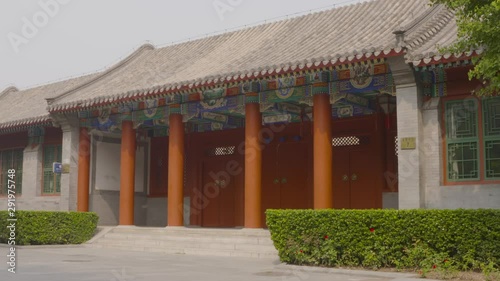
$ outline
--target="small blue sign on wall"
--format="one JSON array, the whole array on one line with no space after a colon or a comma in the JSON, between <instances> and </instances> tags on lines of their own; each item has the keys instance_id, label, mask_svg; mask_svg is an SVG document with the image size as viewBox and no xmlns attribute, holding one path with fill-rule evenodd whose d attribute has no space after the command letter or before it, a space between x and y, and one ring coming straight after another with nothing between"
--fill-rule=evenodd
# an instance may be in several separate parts
<instances>
[{"instance_id":1,"label":"small blue sign on wall","mask_svg":"<svg viewBox=\"0 0 500 281\"><path fill-rule=\"evenodd\" d=\"M62 172L62 163L54 162L53 165L53 173L57 174L61 174Z\"/></svg>"}]
</instances>

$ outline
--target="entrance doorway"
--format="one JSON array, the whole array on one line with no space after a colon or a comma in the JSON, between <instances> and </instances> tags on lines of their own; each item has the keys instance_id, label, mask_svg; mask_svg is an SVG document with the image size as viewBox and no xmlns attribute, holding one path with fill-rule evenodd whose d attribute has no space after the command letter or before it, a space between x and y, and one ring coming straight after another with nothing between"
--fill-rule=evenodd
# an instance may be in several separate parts
<instances>
[{"instance_id":1,"label":"entrance doorway","mask_svg":"<svg viewBox=\"0 0 500 281\"><path fill-rule=\"evenodd\" d=\"M231 173L227 171L228 165L237 165L241 166L239 159L235 157L227 157L235 153L233 145L229 147L219 147L214 156L204 159L202 165L202 193L206 201L206 205L203 209L201 223L203 227L233 227L243 225L243 173Z\"/></svg>"},{"instance_id":2,"label":"entrance doorway","mask_svg":"<svg viewBox=\"0 0 500 281\"><path fill-rule=\"evenodd\" d=\"M263 222L265 222L265 210L270 209L303 209L312 208L312 180L311 176L312 168L312 142L310 136L305 136L295 133L301 131L300 126L305 126L302 124L291 124L284 133L277 136L276 141L266 146L262 154L263 165L262 178L262 214Z\"/></svg>"},{"instance_id":3,"label":"entrance doorway","mask_svg":"<svg viewBox=\"0 0 500 281\"><path fill-rule=\"evenodd\" d=\"M377 208L381 207L377 199L381 195L375 183L378 176L374 167L379 164L371 155L368 144L370 140L369 136L351 136L349 137L334 138L334 174L334 204L335 208L352 209L362 209ZM346 145L336 147L335 145Z\"/></svg>"},{"instance_id":4,"label":"entrance doorway","mask_svg":"<svg viewBox=\"0 0 500 281\"><path fill-rule=\"evenodd\" d=\"M334 208L339 209L363 209L382 208L382 192L384 177L385 164L382 146L382 131L376 115L360 118L354 118L351 120L337 120L334 124L334 136L332 140L333 152L333 196Z\"/></svg>"},{"instance_id":5,"label":"entrance doorway","mask_svg":"<svg viewBox=\"0 0 500 281\"><path fill-rule=\"evenodd\" d=\"M244 155L238 147L244 140L244 129L197 133L188 136L186 147L187 147L185 181L186 191L190 193L190 224L205 227L239 227L244 225Z\"/></svg>"}]
</instances>

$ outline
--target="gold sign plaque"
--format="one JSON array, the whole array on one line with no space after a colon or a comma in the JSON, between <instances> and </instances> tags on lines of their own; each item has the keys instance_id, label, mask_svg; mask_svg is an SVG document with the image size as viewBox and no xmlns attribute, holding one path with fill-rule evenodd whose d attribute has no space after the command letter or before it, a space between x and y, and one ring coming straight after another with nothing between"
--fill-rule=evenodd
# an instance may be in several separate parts
<instances>
[{"instance_id":1,"label":"gold sign plaque","mask_svg":"<svg viewBox=\"0 0 500 281\"><path fill-rule=\"evenodd\" d=\"M62 172L63 174L67 174L70 173L70 164L62 164Z\"/></svg>"},{"instance_id":2,"label":"gold sign plaque","mask_svg":"<svg viewBox=\"0 0 500 281\"><path fill-rule=\"evenodd\" d=\"M401 149L404 150L412 150L416 149L416 138L414 137L408 137L406 138L402 138L401 141Z\"/></svg>"}]
</instances>

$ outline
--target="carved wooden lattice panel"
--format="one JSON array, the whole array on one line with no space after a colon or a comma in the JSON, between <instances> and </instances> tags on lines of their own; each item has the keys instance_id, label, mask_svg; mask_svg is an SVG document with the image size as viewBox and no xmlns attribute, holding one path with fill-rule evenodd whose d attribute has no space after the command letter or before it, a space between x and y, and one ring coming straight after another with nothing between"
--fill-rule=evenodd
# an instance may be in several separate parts
<instances>
[{"instance_id":1,"label":"carved wooden lattice panel","mask_svg":"<svg viewBox=\"0 0 500 281\"><path fill-rule=\"evenodd\" d=\"M334 137L332 140L332 146L337 147L354 146L365 145L369 143L369 137L367 136L349 136L345 137Z\"/></svg>"},{"instance_id":2,"label":"carved wooden lattice panel","mask_svg":"<svg viewBox=\"0 0 500 281\"><path fill-rule=\"evenodd\" d=\"M211 148L206 151L206 155L209 156L226 156L235 154L236 150L236 146L227 146L223 147L217 147Z\"/></svg>"}]
</instances>

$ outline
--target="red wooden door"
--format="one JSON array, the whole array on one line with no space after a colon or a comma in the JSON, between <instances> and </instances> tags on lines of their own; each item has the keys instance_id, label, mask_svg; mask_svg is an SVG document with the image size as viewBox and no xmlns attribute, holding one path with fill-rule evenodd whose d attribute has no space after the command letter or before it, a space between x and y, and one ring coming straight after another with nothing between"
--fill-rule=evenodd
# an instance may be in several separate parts
<instances>
[{"instance_id":1,"label":"red wooden door","mask_svg":"<svg viewBox=\"0 0 500 281\"><path fill-rule=\"evenodd\" d=\"M168 137L161 137L159 138L151 138L150 169L150 187L149 196L167 196L168 182Z\"/></svg>"},{"instance_id":2,"label":"red wooden door","mask_svg":"<svg viewBox=\"0 0 500 281\"><path fill-rule=\"evenodd\" d=\"M382 192L380 183L383 176L379 171L379 166L382 159L371 149L369 136L352 136L337 138L335 142L342 146L333 147L333 194L334 208L339 209L359 209L382 208Z\"/></svg>"},{"instance_id":3,"label":"red wooden door","mask_svg":"<svg viewBox=\"0 0 500 281\"><path fill-rule=\"evenodd\" d=\"M350 208L350 183L349 154L349 150L340 148L336 149L334 147L333 154L333 198L334 208L339 209L346 209Z\"/></svg>"},{"instance_id":4,"label":"red wooden door","mask_svg":"<svg viewBox=\"0 0 500 281\"><path fill-rule=\"evenodd\" d=\"M281 192L280 183L278 177L278 170L277 145L268 145L262 152L263 169L262 172L262 193L261 197L262 211L262 220L265 224L265 211L268 209L280 209L280 200Z\"/></svg>"},{"instance_id":5,"label":"red wooden door","mask_svg":"<svg viewBox=\"0 0 500 281\"><path fill-rule=\"evenodd\" d=\"M228 174L225 170L227 161L216 158L208 159L203 162L202 187L203 195L206 199L208 203L202 211L202 226L207 227L232 227L236 226L236 204L237 200L236 193L237 180L236 176ZM217 176L222 174L225 176Z\"/></svg>"},{"instance_id":6,"label":"red wooden door","mask_svg":"<svg viewBox=\"0 0 500 281\"><path fill-rule=\"evenodd\" d=\"M304 209L308 207L308 190L307 186L308 158L308 153L307 143L301 142L286 142L288 143L283 143L278 146L278 153L279 164L277 168L278 173L277 173L280 183L280 209Z\"/></svg>"},{"instance_id":7,"label":"red wooden door","mask_svg":"<svg viewBox=\"0 0 500 281\"><path fill-rule=\"evenodd\" d=\"M307 180L310 168L308 158L310 142L284 142L279 144L268 145L263 151L262 198L262 217L265 222L265 210L270 209L301 209L310 208L310 204L311 191Z\"/></svg>"},{"instance_id":8,"label":"red wooden door","mask_svg":"<svg viewBox=\"0 0 500 281\"><path fill-rule=\"evenodd\" d=\"M355 209L365 209L380 208L382 207L381 200L381 191L377 182L380 176L376 168L377 163L370 151L354 150L349 153L350 179L350 208Z\"/></svg>"}]
</instances>

